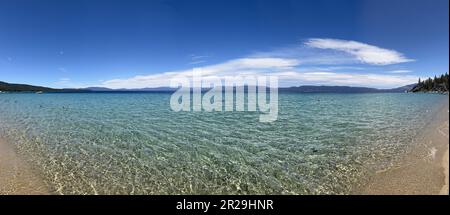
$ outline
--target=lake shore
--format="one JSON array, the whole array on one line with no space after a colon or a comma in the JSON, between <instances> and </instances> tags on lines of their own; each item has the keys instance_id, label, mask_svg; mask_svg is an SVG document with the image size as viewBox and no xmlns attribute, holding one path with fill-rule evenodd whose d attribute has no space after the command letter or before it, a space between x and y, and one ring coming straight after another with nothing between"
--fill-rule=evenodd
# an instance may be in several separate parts
<instances>
[{"instance_id":1,"label":"lake shore","mask_svg":"<svg viewBox=\"0 0 450 215\"><path fill-rule=\"evenodd\" d=\"M19 157L12 146L4 140L0 139L0 195L39 195L50 194L44 182L35 174L27 163Z\"/></svg>"},{"instance_id":2,"label":"lake shore","mask_svg":"<svg viewBox=\"0 0 450 215\"><path fill-rule=\"evenodd\" d=\"M416 142L411 151L405 155L398 164L390 168L376 172L367 185L356 192L357 194L378 195L376 194L397 195L439 195L448 195L449 191L449 143L449 111L448 94L444 103L428 125L416 138Z\"/></svg>"}]
</instances>

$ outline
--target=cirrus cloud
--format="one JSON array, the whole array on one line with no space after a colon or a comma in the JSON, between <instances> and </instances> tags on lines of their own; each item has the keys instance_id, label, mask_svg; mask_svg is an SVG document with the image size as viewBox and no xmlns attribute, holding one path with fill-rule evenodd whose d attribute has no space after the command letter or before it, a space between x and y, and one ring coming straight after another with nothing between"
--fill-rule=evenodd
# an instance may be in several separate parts
<instances>
[{"instance_id":1,"label":"cirrus cloud","mask_svg":"<svg viewBox=\"0 0 450 215\"><path fill-rule=\"evenodd\" d=\"M360 62L375 65L386 65L402 63L414 61L413 59L406 58L403 54L393 50L381 48L376 46L354 41L334 39L323 39L313 38L315 39L310 39L305 42L306 45L313 48L324 49L328 49L340 51L344 52L353 56L357 58Z\"/></svg>"},{"instance_id":2,"label":"cirrus cloud","mask_svg":"<svg viewBox=\"0 0 450 215\"><path fill-rule=\"evenodd\" d=\"M303 45L250 55L246 57L234 59L220 63L200 67L203 78L214 77L239 76L278 75L281 87L294 86L305 84L342 85L353 86L364 86L380 88L386 88L397 87L413 83L418 79L411 75L399 74L410 72L405 69L393 71L384 67L388 65L407 62L414 60L405 57L402 53L359 42L334 39L308 39ZM166 87L170 85L170 80L180 76L190 78L193 74L191 69L171 71L103 81L100 86L116 89L125 88ZM377 72L369 72L376 67Z\"/></svg>"},{"instance_id":3,"label":"cirrus cloud","mask_svg":"<svg viewBox=\"0 0 450 215\"><path fill-rule=\"evenodd\" d=\"M201 66L202 74L206 79L209 76L223 77L226 76L249 75L253 75L260 74L264 72L283 71L290 69L292 69L300 64L300 61L295 59L279 58L238 58L240 59L231 60L223 63L202 67ZM127 79L115 79L102 82L102 86L112 88L134 88L157 87L166 87L170 85L170 80L178 76L191 77L192 75L192 70L183 70L179 71L175 71L156 74L132 77Z\"/></svg>"},{"instance_id":4,"label":"cirrus cloud","mask_svg":"<svg viewBox=\"0 0 450 215\"><path fill-rule=\"evenodd\" d=\"M391 71L386 72L388 73L395 74L400 74L409 73L413 72L410 70L395 70Z\"/></svg>"}]
</instances>

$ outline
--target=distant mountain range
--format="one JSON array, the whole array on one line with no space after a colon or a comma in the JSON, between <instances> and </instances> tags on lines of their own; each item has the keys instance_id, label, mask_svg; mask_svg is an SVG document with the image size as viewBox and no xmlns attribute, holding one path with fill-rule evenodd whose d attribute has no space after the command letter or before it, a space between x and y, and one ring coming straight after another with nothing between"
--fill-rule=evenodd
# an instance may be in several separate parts
<instances>
[{"instance_id":1,"label":"distant mountain range","mask_svg":"<svg viewBox=\"0 0 450 215\"><path fill-rule=\"evenodd\" d=\"M77 89L55 89L46 87L29 85L25 84L15 84L3 82L0 81L0 92L82 92L85 90Z\"/></svg>"},{"instance_id":2,"label":"distant mountain range","mask_svg":"<svg viewBox=\"0 0 450 215\"><path fill-rule=\"evenodd\" d=\"M153 88L127 89L113 89L101 87L92 87L77 89L57 89L45 87L29 85L21 84L12 84L4 82L0 82L0 91L10 92L173 92L177 90L176 88L163 87ZM412 84L406 86L390 89L381 89L362 87L338 86L303 86L283 88L279 88L279 92L300 93L372 93L391 92L396 93L405 92L409 91L414 88L417 84Z\"/></svg>"},{"instance_id":3,"label":"distant mountain range","mask_svg":"<svg viewBox=\"0 0 450 215\"><path fill-rule=\"evenodd\" d=\"M281 92L307 93L366 93L389 92L396 92L394 93L406 92L413 88L416 84L413 84L409 85L397 88L389 89L381 89L362 87L337 86L301 86L297 87L281 88L278 90Z\"/></svg>"},{"instance_id":4,"label":"distant mountain range","mask_svg":"<svg viewBox=\"0 0 450 215\"><path fill-rule=\"evenodd\" d=\"M283 88L279 88L279 92L305 93L365 93L388 92L396 92L394 93L406 92L410 90L416 86L416 84L407 85L402 87L390 89L381 89L362 87L338 86L304 86ZM82 89L97 92L114 92L112 91L121 92L130 92L128 91L137 92L173 92L177 90L176 88L163 87L155 88L128 89L113 89L97 87L91 87ZM202 90L208 90L207 88Z\"/></svg>"}]
</instances>

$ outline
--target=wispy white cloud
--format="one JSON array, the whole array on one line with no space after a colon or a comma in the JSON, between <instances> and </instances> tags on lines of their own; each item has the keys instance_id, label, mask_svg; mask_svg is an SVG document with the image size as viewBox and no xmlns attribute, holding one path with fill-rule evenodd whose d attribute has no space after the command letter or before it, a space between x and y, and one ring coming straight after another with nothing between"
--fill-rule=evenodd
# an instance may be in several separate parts
<instances>
[{"instance_id":1,"label":"wispy white cloud","mask_svg":"<svg viewBox=\"0 0 450 215\"><path fill-rule=\"evenodd\" d=\"M381 88L390 88L402 86L416 82L417 77L413 76L396 75L376 74L371 73L365 74L344 73L328 72L301 72L292 71L288 72L284 72L276 73L280 80L286 82L290 84L294 82L296 86L304 84L313 84L330 85L353 86L359 86Z\"/></svg>"},{"instance_id":2,"label":"wispy white cloud","mask_svg":"<svg viewBox=\"0 0 450 215\"><path fill-rule=\"evenodd\" d=\"M193 54L189 55L192 60L195 60L204 59L209 57L209 55L200 55Z\"/></svg>"},{"instance_id":3,"label":"wispy white cloud","mask_svg":"<svg viewBox=\"0 0 450 215\"><path fill-rule=\"evenodd\" d=\"M59 86L60 87L66 87L70 85L71 85L71 79L69 78L60 78L56 83L55 81L55 85Z\"/></svg>"},{"instance_id":4,"label":"wispy white cloud","mask_svg":"<svg viewBox=\"0 0 450 215\"><path fill-rule=\"evenodd\" d=\"M98 84L90 83L83 83L70 78L64 77L63 77L52 83L53 84L49 87L60 88L75 88L73 89L85 88L94 86L98 86Z\"/></svg>"},{"instance_id":5,"label":"wispy white cloud","mask_svg":"<svg viewBox=\"0 0 450 215\"><path fill-rule=\"evenodd\" d=\"M204 60L195 60L197 61L192 61L188 63L191 65L193 65L205 63L207 62Z\"/></svg>"},{"instance_id":6,"label":"wispy white cloud","mask_svg":"<svg viewBox=\"0 0 450 215\"><path fill-rule=\"evenodd\" d=\"M381 88L391 88L405 85L413 83L417 80L417 77L411 76L388 74L377 74L369 73L365 74L353 73L342 73L318 70L302 71L293 66L300 65L298 61L287 59L238 59L221 64L201 68L204 78L232 76L254 76L261 75L265 73L269 73L278 77L282 87L303 85L306 84L361 86ZM192 77L192 70L185 70L183 71L177 71L145 76L137 76L127 79L117 79L104 81L101 86L112 88L134 88L155 87L170 86L170 80L181 76L188 77Z\"/></svg>"},{"instance_id":7,"label":"wispy white cloud","mask_svg":"<svg viewBox=\"0 0 450 215\"><path fill-rule=\"evenodd\" d=\"M187 64L193 65L205 63L207 62L207 58L211 57L208 55L201 55L191 54L190 56L189 54L190 62Z\"/></svg>"},{"instance_id":8,"label":"wispy white cloud","mask_svg":"<svg viewBox=\"0 0 450 215\"><path fill-rule=\"evenodd\" d=\"M381 48L376 46L354 41L343 40L333 39L315 39L310 39L305 42L306 45L313 48L324 49L328 49L340 51L347 53L357 58L360 62L375 65L387 65L408 62L415 60L406 58L403 54L393 50Z\"/></svg>"},{"instance_id":9,"label":"wispy white cloud","mask_svg":"<svg viewBox=\"0 0 450 215\"><path fill-rule=\"evenodd\" d=\"M416 82L417 77L401 74L408 70L399 70L388 72L392 74L369 72L366 68L381 67L386 65L412 61L398 52L358 42L332 39L309 39L303 45L285 48L274 51L256 53L247 57L239 58L216 64L201 67L203 77L248 76L254 76L268 73L279 76L280 86L289 86L307 84L363 86L382 88L396 87ZM170 80L179 76L192 77L192 69L186 70L170 71L161 73L137 76L128 78L107 80L102 82L99 86L117 89L126 88L164 87L170 85ZM202 61L203 56L190 55L192 60Z\"/></svg>"},{"instance_id":10,"label":"wispy white cloud","mask_svg":"<svg viewBox=\"0 0 450 215\"><path fill-rule=\"evenodd\" d=\"M413 72L410 70L395 70L391 71L386 72L388 73L395 74L400 74L409 73Z\"/></svg>"},{"instance_id":11,"label":"wispy white cloud","mask_svg":"<svg viewBox=\"0 0 450 215\"><path fill-rule=\"evenodd\" d=\"M294 59L274 58L242 58L238 59L232 60L223 63L202 67L202 75L206 77L211 76L217 76L219 77L241 75L253 75L265 72L280 71L287 70L299 65L299 61ZM126 79L116 79L104 81L101 86L112 88L134 88L157 87L170 86L170 80L178 76L192 77L192 70L182 70L142 76L137 76Z\"/></svg>"},{"instance_id":12,"label":"wispy white cloud","mask_svg":"<svg viewBox=\"0 0 450 215\"><path fill-rule=\"evenodd\" d=\"M312 66L310 67L304 67L298 68L302 71L361 71L367 69L362 67L346 66Z\"/></svg>"}]
</instances>

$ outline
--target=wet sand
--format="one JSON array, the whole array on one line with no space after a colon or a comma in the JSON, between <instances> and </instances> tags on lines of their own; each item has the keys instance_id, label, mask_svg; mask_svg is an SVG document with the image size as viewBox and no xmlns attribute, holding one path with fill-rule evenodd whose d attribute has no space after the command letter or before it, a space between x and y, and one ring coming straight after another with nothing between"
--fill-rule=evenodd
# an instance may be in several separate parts
<instances>
[{"instance_id":1,"label":"wet sand","mask_svg":"<svg viewBox=\"0 0 450 215\"><path fill-rule=\"evenodd\" d=\"M448 195L449 191L448 185L449 181L449 111L448 95L447 100L434 117L429 125L424 129L416 140L415 145L409 153L404 156L398 164L388 169L376 172L367 185L357 193L373 195L372 194L426 195L439 194Z\"/></svg>"},{"instance_id":2,"label":"wet sand","mask_svg":"<svg viewBox=\"0 0 450 215\"><path fill-rule=\"evenodd\" d=\"M11 145L4 141L5 140L0 139L0 195L36 195L49 194L48 190L46 186L40 178L36 176L30 168L23 160L19 158L14 149Z\"/></svg>"}]
</instances>

